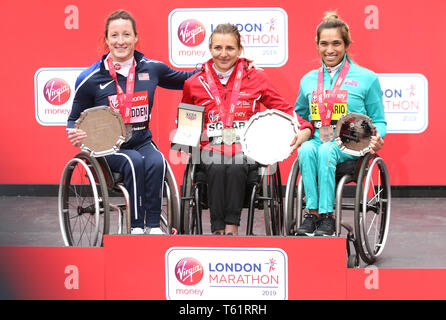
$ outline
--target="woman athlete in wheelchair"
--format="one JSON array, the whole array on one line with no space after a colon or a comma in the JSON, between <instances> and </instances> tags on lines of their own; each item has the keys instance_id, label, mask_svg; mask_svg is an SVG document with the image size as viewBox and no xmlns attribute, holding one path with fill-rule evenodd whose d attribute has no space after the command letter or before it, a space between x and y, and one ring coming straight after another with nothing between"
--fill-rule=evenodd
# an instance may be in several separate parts
<instances>
[{"instance_id":1,"label":"woman athlete in wheelchair","mask_svg":"<svg viewBox=\"0 0 446 320\"><path fill-rule=\"evenodd\" d=\"M208 142L202 140L201 149L201 159L200 168L205 172L207 179L207 197L210 210L211 222L211 233L218 235L237 235L245 196L246 181L251 167L256 164L252 163L243 155L239 141L240 130L250 117L260 111L260 105L264 104L268 108L278 109L289 114L293 114L292 107L279 94L263 71L254 69L249 69L246 60L239 58L242 52L242 47L239 33L236 26L229 24L221 24L216 27L210 37L209 47L212 58L203 65L201 70L185 82L182 102L205 107L205 134L208 138ZM300 131L291 143L295 149L312 135L314 127L308 122L299 117Z\"/></svg>"}]
</instances>

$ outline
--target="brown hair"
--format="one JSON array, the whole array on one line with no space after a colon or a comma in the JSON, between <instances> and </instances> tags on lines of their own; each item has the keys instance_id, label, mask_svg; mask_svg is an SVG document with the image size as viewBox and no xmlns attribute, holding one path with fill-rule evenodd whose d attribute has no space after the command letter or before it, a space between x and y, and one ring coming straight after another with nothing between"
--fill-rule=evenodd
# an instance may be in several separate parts
<instances>
[{"instance_id":1,"label":"brown hair","mask_svg":"<svg viewBox=\"0 0 446 320\"><path fill-rule=\"evenodd\" d=\"M320 33L325 29L335 28L339 29L342 38L347 49L352 42L349 28L347 24L343 20L339 19L339 17L336 11L329 11L325 12L325 16L322 22L318 26L316 30L316 43L319 44L320 37Z\"/></svg>"},{"instance_id":2,"label":"brown hair","mask_svg":"<svg viewBox=\"0 0 446 320\"><path fill-rule=\"evenodd\" d=\"M129 20L130 20L135 36L138 34L136 28L136 22L132 15L128 12L124 10L118 10L113 12L107 17L105 25L105 38L107 38L108 34L108 28L111 21L120 19Z\"/></svg>"},{"instance_id":3,"label":"brown hair","mask_svg":"<svg viewBox=\"0 0 446 320\"><path fill-rule=\"evenodd\" d=\"M224 23L226 24L220 24L215 28L210 36L209 41L209 48L211 48L212 42L212 38L214 34L231 34L235 37L237 44L238 48L242 48L241 41L241 37L239 32L237 26L229 23Z\"/></svg>"}]
</instances>

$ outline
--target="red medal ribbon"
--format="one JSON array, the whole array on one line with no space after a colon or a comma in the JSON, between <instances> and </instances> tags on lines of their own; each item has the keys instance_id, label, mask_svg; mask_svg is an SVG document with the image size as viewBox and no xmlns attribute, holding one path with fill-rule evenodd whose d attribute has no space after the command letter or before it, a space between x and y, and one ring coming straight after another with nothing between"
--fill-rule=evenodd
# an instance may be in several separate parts
<instances>
[{"instance_id":1,"label":"red medal ribbon","mask_svg":"<svg viewBox=\"0 0 446 320\"><path fill-rule=\"evenodd\" d=\"M126 85L126 92L123 91L118 82L117 78L117 74L111 56L107 60L110 75L116 83L117 90L118 106L121 114L123 118L125 124L130 123L131 115L131 111L133 99L134 92L135 78L135 63L133 62L128 74Z\"/></svg>"},{"instance_id":2,"label":"red medal ribbon","mask_svg":"<svg viewBox=\"0 0 446 320\"><path fill-rule=\"evenodd\" d=\"M225 106L223 101L220 96L219 91L211 73L210 68L208 63L205 64L205 71L208 83L212 94L219 109L219 111L224 127L232 127L233 121L235 116L234 112L237 104L240 92L242 76L243 76L243 64L240 62L235 70L236 74L235 82L233 87L231 96L229 109Z\"/></svg>"},{"instance_id":3,"label":"red medal ribbon","mask_svg":"<svg viewBox=\"0 0 446 320\"><path fill-rule=\"evenodd\" d=\"M323 67L319 68L317 87L317 99L319 112L322 126L329 126L331 121L334 105L338 92L341 86L344 81L349 70L350 66L348 59L346 58L344 64L341 69L331 92L327 100L327 105L325 108L324 99L324 74Z\"/></svg>"}]
</instances>

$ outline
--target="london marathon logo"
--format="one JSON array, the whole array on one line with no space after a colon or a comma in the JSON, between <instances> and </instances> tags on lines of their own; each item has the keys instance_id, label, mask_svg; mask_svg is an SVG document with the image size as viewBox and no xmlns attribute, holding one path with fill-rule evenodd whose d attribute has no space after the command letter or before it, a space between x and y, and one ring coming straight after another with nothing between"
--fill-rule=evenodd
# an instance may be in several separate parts
<instances>
[{"instance_id":1,"label":"london marathon logo","mask_svg":"<svg viewBox=\"0 0 446 320\"><path fill-rule=\"evenodd\" d=\"M194 47L199 45L203 42L205 38L206 32L204 25L200 21L193 19L184 20L180 25L178 29L178 37L181 42L185 45L189 47Z\"/></svg>"},{"instance_id":2,"label":"london marathon logo","mask_svg":"<svg viewBox=\"0 0 446 320\"><path fill-rule=\"evenodd\" d=\"M175 274L178 281L185 285L190 286L195 285L201 281L203 277L203 267L199 261L193 258L187 257L182 259L176 264L175 269Z\"/></svg>"},{"instance_id":3,"label":"london marathon logo","mask_svg":"<svg viewBox=\"0 0 446 320\"><path fill-rule=\"evenodd\" d=\"M55 105L61 105L65 103L69 100L71 94L71 90L69 84L65 80L58 78L53 78L46 83L43 89L43 93L45 98L50 104Z\"/></svg>"}]
</instances>

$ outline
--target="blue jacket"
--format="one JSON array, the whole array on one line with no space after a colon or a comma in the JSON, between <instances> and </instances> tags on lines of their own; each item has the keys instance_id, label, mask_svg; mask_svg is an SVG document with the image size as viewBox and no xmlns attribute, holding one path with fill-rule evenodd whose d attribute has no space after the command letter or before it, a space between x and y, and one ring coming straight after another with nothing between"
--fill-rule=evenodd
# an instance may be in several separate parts
<instances>
[{"instance_id":1,"label":"blue jacket","mask_svg":"<svg viewBox=\"0 0 446 320\"><path fill-rule=\"evenodd\" d=\"M104 61L107 55L104 55L101 60L95 63L82 72L76 80L75 89L75 94L72 109L67 121L67 128L73 128L75 121L79 118L82 111L92 107L110 105L109 101L109 97L117 94L116 84L104 65ZM153 101L156 87L160 86L167 89L174 89L179 90L183 89L184 81L197 71L188 72L175 70L163 63L145 58L142 53L135 51L134 57L136 62L135 73L135 93L143 91L146 91L148 96L149 118L153 105ZM134 130L131 139L121 146L123 148L131 148L152 138L152 134L147 123L143 130ZM120 86L125 92L127 78L118 73L117 78Z\"/></svg>"},{"instance_id":2,"label":"blue jacket","mask_svg":"<svg viewBox=\"0 0 446 320\"><path fill-rule=\"evenodd\" d=\"M345 59L349 59L350 65L349 71L340 89L348 91L347 102L347 113L354 112L368 115L372 120L377 129L378 133L383 137L385 136L387 124L385 118L381 87L377 75L373 72L365 68L359 66L355 64L345 54L342 65L345 63ZM306 74L301 80L299 92L297 100L295 104L295 109L296 113L306 120L311 121L311 112L310 107L313 91L317 90L317 82L319 69L315 69ZM341 69L340 67L332 80L323 63L324 73L324 89L332 89L335 81Z\"/></svg>"}]
</instances>

